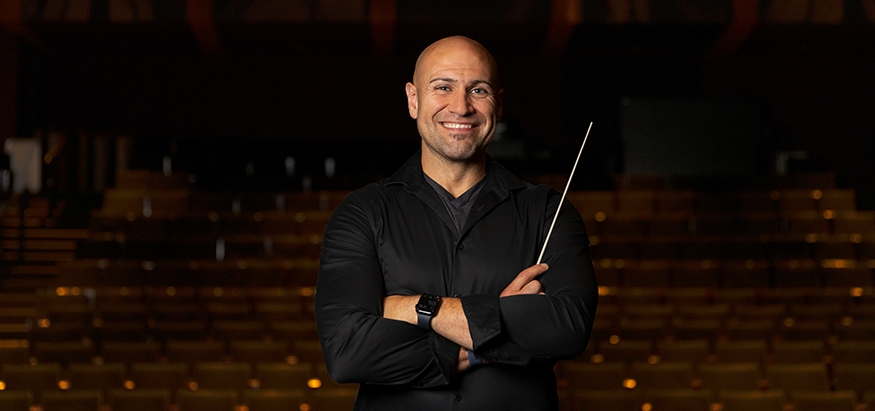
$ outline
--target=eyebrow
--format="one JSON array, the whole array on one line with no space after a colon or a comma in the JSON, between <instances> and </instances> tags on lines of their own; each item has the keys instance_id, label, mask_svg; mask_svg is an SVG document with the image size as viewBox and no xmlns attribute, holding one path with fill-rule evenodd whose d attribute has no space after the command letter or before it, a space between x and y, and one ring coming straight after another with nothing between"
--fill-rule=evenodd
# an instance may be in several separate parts
<instances>
[{"instance_id":1,"label":"eyebrow","mask_svg":"<svg viewBox=\"0 0 875 411\"><path fill-rule=\"evenodd\" d=\"M459 82L455 79L451 78L439 77L440 78L435 78L429 81L429 84L436 82L441 81L452 83L456 83ZM472 85L477 84L483 84L488 86L492 89L492 85L489 81L485 80L475 80L471 82Z\"/></svg>"}]
</instances>

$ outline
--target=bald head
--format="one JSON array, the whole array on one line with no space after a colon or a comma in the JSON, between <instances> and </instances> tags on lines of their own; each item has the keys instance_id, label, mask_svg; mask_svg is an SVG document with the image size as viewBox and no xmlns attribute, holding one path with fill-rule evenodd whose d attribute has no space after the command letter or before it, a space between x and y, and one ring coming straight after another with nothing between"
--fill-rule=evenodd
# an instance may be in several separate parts
<instances>
[{"instance_id":1,"label":"bald head","mask_svg":"<svg viewBox=\"0 0 875 411\"><path fill-rule=\"evenodd\" d=\"M500 90L500 82L496 63L490 52L478 42L463 36L452 36L437 41L429 46L422 52L417 60L413 77L413 84L420 88L433 79L427 78L437 66L449 64L456 65L484 65L488 68L490 73L488 81L495 90Z\"/></svg>"}]
</instances>

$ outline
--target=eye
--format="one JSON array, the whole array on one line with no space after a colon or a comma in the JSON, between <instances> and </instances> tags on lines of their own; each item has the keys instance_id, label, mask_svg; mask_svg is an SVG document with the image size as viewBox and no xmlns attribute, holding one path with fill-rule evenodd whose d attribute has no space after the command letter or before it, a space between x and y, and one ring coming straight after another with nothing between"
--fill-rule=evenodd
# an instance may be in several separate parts
<instances>
[{"instance_id":1,"label":"eye","mask_svg":"<svg viewBox=\"0 0 875 411\"><path fill-rule=\"evenodd\" d=\"M475 88L471 90L471 93L474 94L485 96L490 94L489 90L482 88Z\"/></svg>"},{"instance_id":2,"label":"eye","mask_svg":"<svg viewBox=\"0 0 875 411\"><path fill-rule=\"evenodd\" d=\"M450 89L451 88L445 85L440 85L435 87L435 90L444 91L449 91Z\"/></svg>"}]
</instances>

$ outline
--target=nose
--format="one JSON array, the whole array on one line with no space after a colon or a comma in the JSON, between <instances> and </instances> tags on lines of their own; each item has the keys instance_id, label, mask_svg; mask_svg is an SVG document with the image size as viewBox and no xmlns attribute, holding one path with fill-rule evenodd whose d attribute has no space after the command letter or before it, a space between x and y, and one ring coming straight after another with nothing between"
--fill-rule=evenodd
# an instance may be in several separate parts
<instances>
[{"instance_id":1,"label":"nose","mask_svg":"<svg viewBox=\"0 0 875 411\"><path fill-rule=\"evenodd\" d=\"M473 113L473 106L470 101L470 96L467 90L462 89L457 91L453 94L448 108L450 112L456 115L464 117Z\"/></svg>"}]
</instances>

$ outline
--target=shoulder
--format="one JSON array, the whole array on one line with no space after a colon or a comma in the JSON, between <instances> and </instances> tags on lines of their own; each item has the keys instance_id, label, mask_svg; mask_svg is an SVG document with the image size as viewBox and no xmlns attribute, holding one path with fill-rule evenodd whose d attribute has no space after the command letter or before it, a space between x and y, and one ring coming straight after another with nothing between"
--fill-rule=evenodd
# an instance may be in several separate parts
<instances>
[{"instance_id":1,"label":"shoulder","mask_svg":"<svg viewBox=\"0 0 875 411\"><path fill-rule=\"evenodd\" d=\"M407 194L403 184L390 183L388 179L372 183L350 193L338 206L333 212L332 217L338 215L361 214L365 216L374 216L379 214L390 204L398 201Z\"/></svg>"},{"instance_id":2,"label":"shoulder","mask_svg":"<svg viewBox=\"0 0 875 411\"><path fill-rule=\"evenodd\" d=\"M561 193L551 186L543 184L535 185L521 179L512 172L499 163L490 158L487 169L494 185L500 190L505 190L510 192L519 197L528 198L542 198L557 195L561 195Z\"/></svg>"},{"instance_id":3,"label":"shoulder","mask_svg":"<svg viewBox=\"0 0 875 411\"><path fill-rule=\"evenodd\" d=\"M341 202L341 206L345 205L350 205L365 206L380 203L399 195L400 192L404 192L403 185L389 183L388 180L382 180L367 185L352 192Z\"/></svg>"},{"instance_id":4,"label":"shoulder","mask_svg":"<svg viewBox=\"0 0 875 411\"><path fill-rule=\"evenodd\" d=\"M526 182L523 187L513 192L518 201L542 203L556 202L561 197L561 193L553 187L544 184L534 185Z\"/></svg>"}]
</instances>

